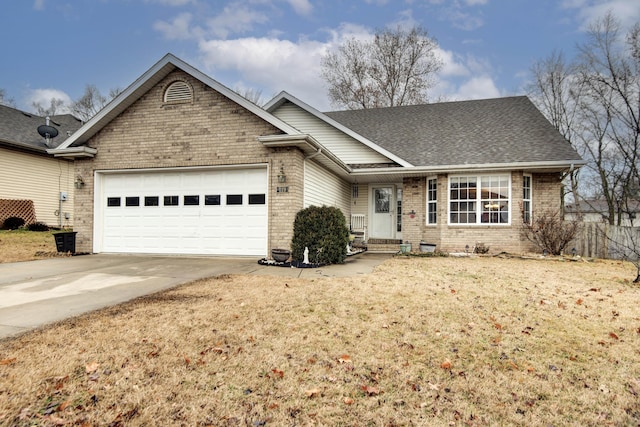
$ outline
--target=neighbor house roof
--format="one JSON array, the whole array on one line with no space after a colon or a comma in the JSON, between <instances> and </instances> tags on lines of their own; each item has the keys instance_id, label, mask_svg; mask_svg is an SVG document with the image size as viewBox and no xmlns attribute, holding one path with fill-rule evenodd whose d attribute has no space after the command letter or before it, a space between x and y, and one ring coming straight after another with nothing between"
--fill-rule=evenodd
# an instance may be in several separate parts
<instances>
[{"instance_id":1,"label":"neighbor house roof","mask_svg":"<svg viewBox=\"0 0 640 427\"><path fill-rule=\"evenodd\" d=\"M608 214L609 207L607 201L602 199L589 199L585 200L580 200L578 204L574 203L567 204L564 210L568 213L577 213L579 208L580 213L597 213ZM627 201L626 205L620 207L623 212L630 212L635 213L640 212L640 200L632 199Z\"/></svg>"},{"instance_id":2,"label":"neighbor house roof","mask_svg":"<svg viewBox=\"0 0 640 427\"><path fill-rule=\"evenodd\" d=\"M46 118L41 116L19 110L8 106L0 105L0 145L13 148L46 154L46 150L61 144L71 135L80 128L82 124L80 120L70 114L50 116L50 126L55 127L58 131L58 136L51 139L50 146L46 145L45 140L37 131L38 127L46 124Z\"/></svg>"},{"instance_id":3,"label":"neighbor house roof","mask_svg":"<svg viewBox=\"0 0 640 427\"><path fill-rule=\"evenodd\" d=\"M387 150L419 167L431 167L449 165L463 165L563 163L580 165L584 163L578 154L531 102L526 96L453 102L371 109L327 112L327 116L349 128Z\"/></svg>"}]
</instances>

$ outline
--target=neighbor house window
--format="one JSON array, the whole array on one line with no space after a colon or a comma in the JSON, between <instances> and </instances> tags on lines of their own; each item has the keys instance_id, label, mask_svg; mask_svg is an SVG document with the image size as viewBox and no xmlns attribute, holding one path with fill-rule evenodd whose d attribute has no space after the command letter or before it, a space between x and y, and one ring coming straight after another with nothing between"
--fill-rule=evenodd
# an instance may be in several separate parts
<instances>
[{"instance_id":1,"label":"neighbor house window","mask_svg":"<svg viewBox=\"0 0 640 427\"><path fill-rule=\"evenodd\" d=\"M449 224L509 224L510 194L510 179L508 175L483 175L481 176L470 176L450 177L449 182Z\"/></svg>"},{"instance_id":2,"label":"neighbor house window","mask_svg":"<svg viewBox=\"0 0 640 427\"><path fill-rule=\"evenodd\" d=\"M524 175L523 178L523 220L525 224L531 224L532 218L532 175Z\"/></svg>"},{"instance_id":3,"label":"neighbor house window","mask_svg":"<svg viewBox=\"0 0 640 427\"><path fill-rule=\"evenodd\" d=\"M437 224L437 178L427 179L427 224Z\"/></svg>"}]
</instances>

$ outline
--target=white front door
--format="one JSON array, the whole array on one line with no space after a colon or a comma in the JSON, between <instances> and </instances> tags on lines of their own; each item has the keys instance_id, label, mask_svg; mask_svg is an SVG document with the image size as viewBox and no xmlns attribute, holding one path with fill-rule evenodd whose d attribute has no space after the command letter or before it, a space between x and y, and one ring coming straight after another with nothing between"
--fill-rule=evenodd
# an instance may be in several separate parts
<instances>
[{"instance_id":1,"label":"white front door","mask_svg":"<svg viewBox=\"0 0 640 427\"><path fill-rule=\"evenodd\" d=\"M375 238L395 238L394 228L395 220L394 221L395 209L395 186L373 186L371 190L372 194L370 237Z\"/></svg>"}]
</instances>

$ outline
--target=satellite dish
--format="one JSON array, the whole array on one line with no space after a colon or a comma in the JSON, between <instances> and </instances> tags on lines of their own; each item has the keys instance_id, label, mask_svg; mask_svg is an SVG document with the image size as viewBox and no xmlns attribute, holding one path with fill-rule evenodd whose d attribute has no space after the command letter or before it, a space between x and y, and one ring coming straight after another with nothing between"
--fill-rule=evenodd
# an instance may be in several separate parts
<instances>
[{"instance_id":1,"label":"satellite dish","mask_svg":"<svg viewBox=\"0 0 640 427\"><path fill-rule=\"evenodd\" d=\"M44 138L48 139L50 138L54 138L58 135L58 131L55 127L47 125L40 125L37 129L38 133Z\"/></svg>"}]
</instances>

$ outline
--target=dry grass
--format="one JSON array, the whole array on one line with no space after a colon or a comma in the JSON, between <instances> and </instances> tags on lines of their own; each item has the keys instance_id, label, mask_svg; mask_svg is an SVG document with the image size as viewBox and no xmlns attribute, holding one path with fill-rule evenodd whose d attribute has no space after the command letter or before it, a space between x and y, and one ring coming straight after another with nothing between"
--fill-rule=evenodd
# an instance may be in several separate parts
<instances>
[{"instance_id":1,"label":"dry grass","mask_svg":"<svg viewBox=\"0 0 640 427\"><path fill-rule=\"evenodd\" d=\"M55 241L51 232L34 232L23 230L0 230L0 263L20 262L57 256Z\"/></svg>"},{"instance_id":2,"label":"dry grass","mask_svg":"<svg viewBox=\"0 0 640 427\"><path fill-rule=\"evenodd\" d=\"M485 258L394 258L379 266L374 274L349 278L308 280L249 276L226 276L201 281L8 340L0 341L0 425L99 425L332 426L483 425L562 426L636 425L640 423L640 288L631 283L635 268L627 263L605 261L580 262Z\"/></svg>"}]
</instances>

